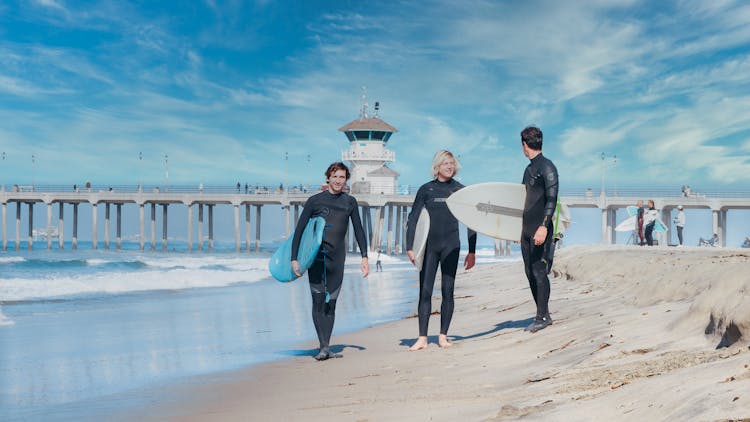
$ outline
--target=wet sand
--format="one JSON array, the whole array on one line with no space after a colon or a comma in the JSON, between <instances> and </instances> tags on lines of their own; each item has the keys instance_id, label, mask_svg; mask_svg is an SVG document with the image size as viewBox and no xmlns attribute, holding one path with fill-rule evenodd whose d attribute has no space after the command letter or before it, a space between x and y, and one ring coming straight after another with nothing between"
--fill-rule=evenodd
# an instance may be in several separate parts
<instances>
[{"instance_id":1,"label":"wet sand","mask_svg":"<svg viewBox=\"0 0 750 422\"><path fill-rule=\"evenodd\" d=\"M244 420L367 421L414 420L452 421L551 420L732 420L750 417L750 302L749 251L741 249L572 246L559 251L555 262L550 307L555 324L534 334L523 331L536 310L520 262L485 264L457 277L456 308L450 334L455 347L441 349L436 345L439 315L431 319L429 348L414 353L406 350L416 339L417 321L412 317L345 335L334 335L333 345L345 357L317 363L311 356L316 344L309 342L309 354L264 364L244 370L193 378L161 390L148 407L126 418L138 420ZM436 286L432 310L439 310L439 290Z\"/></svg>"}]
</instances>

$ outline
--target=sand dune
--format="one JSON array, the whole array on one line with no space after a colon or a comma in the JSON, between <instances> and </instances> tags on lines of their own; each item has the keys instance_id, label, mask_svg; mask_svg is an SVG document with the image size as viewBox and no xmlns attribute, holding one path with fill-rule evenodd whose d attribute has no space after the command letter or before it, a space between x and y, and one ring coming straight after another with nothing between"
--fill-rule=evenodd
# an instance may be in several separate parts
<instances>
[{"instance_id":1,"label":"sand dune","mask_svg":"<svg viewBox=\"0 0 750 422\"><path fill-rule=\"evenodd\" d=\"M451 330L455 347L438 349L435 336L425 351L406 352L418 333L416 319L410 318L345 335L334 335L333 343L346 357L318 363L309 356L292 358L229 374L197 378L167 393L174 399L145 410L137 419L215 420L362 421L424 420L443 421L568 420L736 420L750 417L750 307L747 251L708 248L576 247L563 248L556 257L550 307L555 324L535 334L522 331L535 312L520 262L485 265L459 275L456 291L456 310ZM431 321L431 333L437 334L438 316ZM433 309L439 309L439 291L436 287Z\"/></svg>"}]
</instances>

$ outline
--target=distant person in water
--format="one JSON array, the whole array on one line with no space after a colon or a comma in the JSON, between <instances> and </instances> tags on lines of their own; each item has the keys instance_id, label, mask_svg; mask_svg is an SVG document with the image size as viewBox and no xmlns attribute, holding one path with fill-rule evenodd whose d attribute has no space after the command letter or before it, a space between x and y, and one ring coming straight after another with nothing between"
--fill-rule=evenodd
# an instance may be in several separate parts
<instances>
[{"instance_id":1,"label":"distant person in water","mask_svg":"<svg viewBox=\"0 0 750 422\"><path fill-rule=\"evenodd\" d=\"M358 204L355 198L344 192L345 185L350 176L350 172L347 166L340 162L334 162L326 170L327 189L309 198L304 207L296 227L292 243L291 261L292 269L299 278L302 274L297 260L302 234L310 219L319 216L325 219L325 227L322 244L313 264L308 270L308 275L312 299L312 317L320 345L319 353L314 358L319 361L342 356L330 350L330 340L334 325L336 304L342 285L347 248L346 235L350 220L362 256L361 267L363 277L367 277L369 273L366 238L360 219Z\"/></svg>"},{"instance_id":2,"label":"distant person in water","mask_svg":"<svg viewBox=\"0 0 750 422\"><path fill-rule=\"evenodd\" d=\"M521 248L525 271L537 309L534 321L527 327L526 331L536 332L552 324L548 306L551 288L548 276L550 253L550 249L554 247L554 224L553 219L558 199L558 173L554 163L542 155L543 133L538 127L528 126L521 133L521 144L524 155L531 161L525 170L522 181L526 188L526 197L522 219Z\"/></svg>"},{"instance_id":3,"label":"distant person in water","mask_svg":"<svg viewBox=\"0 0 750 422\"><path fill-rule=\"evenodd\" d=\"M449 210L445 201L450 195L465 186L453 178L461 167L451 152L441 149L434 156L432 164L432 173L433 179L420 187L417 193L408 218L406 241L407 254L411 262L415 264L415 256L413 248L417 223L422 209L426 209L430 217L430 223L427 244L420 273L420 291L418 309L419 337L409 350L414 351L426 348L428 344L427 332L431 309L432 292L439 265L441 273L441 291L442 295L440 331L438 341L439 347L448 347L452 345L447 336L454 308L454 286L460 251L459 228L457 220ZM473 230L467 229L468 245L468 254L465 259L464 266L467 271L475 265L476 234Z\"/></svg>"}]
</instances>

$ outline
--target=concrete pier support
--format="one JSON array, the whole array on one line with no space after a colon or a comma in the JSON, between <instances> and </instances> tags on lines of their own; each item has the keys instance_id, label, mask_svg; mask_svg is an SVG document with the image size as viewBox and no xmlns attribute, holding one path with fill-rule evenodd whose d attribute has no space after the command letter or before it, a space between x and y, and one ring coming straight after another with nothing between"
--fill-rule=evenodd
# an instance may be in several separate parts
<instances>
[{"instance_id":1,"label":"concrete pier support","mask_svg":"<svg viewBox=\"0 0 750 422\"><path fill-rule=\"evenodd\" d=\"M251 204L245 204L245 242L246 252L250 252L251 248Z\"/></svg>"},{"instance_id":2,"label":"concrete pier support","mask_svg":"<svg viewBox=\"0 0 750 422\"><path fill-rule=\"evenodd\" d=\"M122 234L122 204L117 203L116 206L117 219L116 226L116 248L118 251L121 250Z\"/></svg>"},{"instance_id":3,"label":"concrete pier support","mask_svg":"<svg viewBox=\"0 0 750 422\"><path fill-rule=\"evenodd\" d=\"M214 205L209 203L208 208L208 249L209 251L213 251L214 242L213 229L213 209Z\"/></svg>"},{"instance_id":4,"label":"concrete pier support","mask_svg":"<svg viewBox=\"0 0 750 422\"><path fill-rule=\"evenodd\" d=\"M383 235L385 228L385 215L386 211L385 206L380 206L379 210L378 232L376 250L381 249L382 247Z\"/></svg>"},{"instance_id":5,"label":"concrete pier support","mask_svg":"<svg viewBox=\"0 0 750 422\"><path fill-rule=\"evenodd\" d=\"M98 214L97 209L98 203L92 203L92 235L91 233L92 238L91 242L92 246L91 246L94 251L98 248L97 235L97 218Z\"/></svg>"},{"instance_id":6,"label":"concrete pier support","mask_svg":"<svg viewBox=\"0 0 750 422\"><path fill-rule=\"evenodd\" d=\"M16 205L17 205L16 210L16 228L15 235L16 233L15 240L15 250L18 251L20 250L20 244L21 222L21 202L17 202Z\"/></svg>"},{"instance_id":7,"label":"concrete pier support","mask_svg":"<svg viewBox=\"0 0 750 422\"><path fill-rule=\"evenodd\" d=\"M393 249L393 205L388 205L388 222L387 241L386 252L389 256Z\"/></svg>"},{"instance_id":8,"label":"concrete pier support","mask_svg":"<svg viewBox=\"0 0 750 422\"><path fill-rule=\"evenodd\" d=\"M403 206L402 211L402 222L403 220L402 226L403 230L402 231L402 253L405 254L407 249L406 232L408 217L408 208L407 206Z\"/></svg>"},{"instance_id":9,"label":"concrete pier support","mask_svg":"<svg viewBox=\"0 0 750 422\"><path fill-rule=\"evenodd\" d=\"M188 204L187 207L187 251L190 252L192 251L193 243L192 237L193 235L193 208L192 204Z\"/></svg>"},{"instance_id":10,"label":"concrete pier support","mask_svg":"<svg viewBox=\"0 0 750 422\"><path fill-rule=\"evenodd\" d=\"M241 249L240 236L240 217L239 204L234 204L234 228L235 248L235 252L239 253Z\"/></svg>"},{"instance_id":11,"label":"concrete pier support","mask_svg":"<svg viewBox=\"0 0 750 422\"><path fill-rule=\"evenodd\" d=\"M256 205L256 230L255 235L256 233L255 250L257 252L259 252L260 248L261 230L261 209L262 205Z\"/></svg>"},{"instance_id":12,"label":"concrete pier support","mask_svg":"<svg viewBox=\"0 0 750 422\"><path fill-rule=\"evenodd\" d=\"M110 247L110 203L105 203L105 222L104 245L104 249L109 251Z\"/></svg>"},{"instance_id":13,"label":"concrete pier support","mask_svg":"<svg viewBox=\"0 0 750 422\"><path fill-rule=\"evenodd\" d=\"M168 204L164 203L166 204L162 204L163 217L162 238L162 251L167 251L168 227Z\"/></svg>"},{"instance_id":14,"label":"concrete pier support","mask_svg":"<svg viewBox=\"0 0 750 422\"><path fill-rule=\"evenodd\" d=\"M52 223L52 203L48 203L47 206L47 220L46 233L47 249L51 251L52 241L52 235L51 231Z\"/></svg>"},{"instance_id":15,"label":"concrete pier support","mask_svg":"<svg viewBox=\"0 0 750 422\"><path fill-rule=\"evenodd\" d=\"M295 229L299 219L299 204L295 204L294 207L294 217L293 224Z\"/></svg>"},{"instance_id":16,"label":"concrete pier support","mask_svg":"<svg viewBox=\"0 0 750 422\"><path fill-rule=\"evenodd\" d=\"M198 231L197 235L198 245L198 250L201 251L203 250L203 223L204 219L203 204L199 204L198 207Z\"/></svg>"},{"instance_id":17,"label":"concrete pier support","mask_svg":"<svg viewBox=\"0 0 750 422\"><path fill-rule=\"evenodd\" d=\"M79 203L73 203L73 218L72 241L72 247L71 245L72 250L77 250L78 236L78 211Z\"/></svg>"},{"instance_id":18,"label":"concrete pier support","mask_svg":"<svg viewBox=\"0 0 750 422\"><path fill-rule=\"evenodd\" d=\"M720 214L721 217L720 222L720 237L721 245L724 247L728 246L727 245L726 238L727 240L727 216L728 210L722 210Z\"/></svg>"},{"instance_id":19,"label":"concrete pier support","mask_svg":"<svg viewBox=\"0 0 750 422\"><path fill-rule=\"evenodd\" d=\"M156 226L155 222L156 218L156 203L152 203L151 206L150 220L151 236L150 246L152 251L156 251Z\"/></svg>"},{"instance_id":20,"label":"concrete pier support","mask_svg":"<svg viewBox=\"0 0 750 422\"><path fill-rule=\"evenodd\" d=\"M720 221L720 210L712 210L712 233L717 234L719 234L720 230L719 231ZM721 242L724 239L720 239Z\"/></svg>"},{"instance_id":21,"label":"concrete pier support","mask_svg":"<svg viewBox=\"0 0 750 422\"><path fill-rule=\"evenodd\" d=\"M291 233L290 224L290 205L285 205L281 207L284 209L285 217L285 237L289 237Z\"/></svg>"},{"instance_id":22,"label":"concrete pier support","mask_svg":"<svg viewBox=\"0 0 750 422\"><path fill-rule=\"evenodd\" d=\"M145 204L140 202L139 207L139 249L143 252L145 245Z\"/></svg>"},{"instance_id":23,"label":"concrete pier support","mask_svg":"<svg viewBox=\"0 0 750 422\"><path fill-rule=\"evenodd\" d=\"M372 245L373 241L373 229L371 219L370 206L362 207L363 215L363 222L366 239L368 245Z\"/></svg>"},{"instance_id":24,"label":"concrete pier support","mask_svg":"<svg viewBox=\"0 0 750 422\"><path fill-rule=\"evenodd\" d=\"M395 227L396 231L395 236L394 253L398 254L402 253L401 232L402 232L402 217L401 206L396 206L396 218Z\"/></svg>"},{"instance_id":25,"label":"concrete pier support","mask_svg":"<svg viewBox=\"0 0 750 422\"><path fill-rule=\"evenodd\" d=\"M33 250L33 206L34 204L30 202L28 205L28 249L29 251Z\"/></svg>"},{"instance_id":26,"label":"concrete pier support","mask_svg":"<svg viewBox=\"0 0 750 422\"><path fill-rule=\"evenodd\" d=\"M609 229L610 219L608 209L601 209L601 235L602 233L601 242L603 244L609 244Z\"/></svg>"},{"instance_id":27,"label":"concrete pier support","mask_svg":"<svg viewBox=\"0 0 750 422\"><path fill-rule=\"evenodd\" d=\"M2 203L2 250L3 252L7 251L7 225L6 221L7 215L7 203L3 202L5 203Z\"/></svg>"},{"instance_id":28,"label":"concrete pier support","mask_svg":"<svg viewBox=\"0 0 750 422\"><path fill-rule=\"evenodd\" d=\"M58 231L58 246L59 250L64 250L64 205L63 201L58 203L59 208Z\"/></svg>"}]
</instances>

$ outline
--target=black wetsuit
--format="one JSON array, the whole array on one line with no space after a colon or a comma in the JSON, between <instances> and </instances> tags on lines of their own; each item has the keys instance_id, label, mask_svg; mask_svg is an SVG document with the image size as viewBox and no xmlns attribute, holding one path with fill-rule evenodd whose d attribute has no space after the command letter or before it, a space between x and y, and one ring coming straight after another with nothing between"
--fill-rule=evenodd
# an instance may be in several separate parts
<instances>
[{"instance_id":1,"label":"black wetsuit","mask_svg":"<svg viewBox=\"0 0 750 422\"><path fill-rule=\"evenodd\" d=\"M305 204L294 233L291 260L297 260L301 236L310 218L320 216L324 218L326 222L322 245L313 264L308 270L308 275L312 298L312 317L320 344L321 352L327 354L334 323L336 302L343 281L344 265L347 251L346 236L349 220L351 220L355 235L362 257L367 257L367 247L365 235L361 222L357 202L355 198L345 193L333 194L326 190L310 197Z\"/></svg>"},{"instance_id":2,"label":"black wetsuit","mask_svg":"<svg viewBox=\"0 0 750 422\"><path fill-rule=\"evenodd\" d=\"M523 183L526 187L526 198L523 215L521 243L521 250L524 262L525 270L533 296L537 306L537 319L549 318L548 302L550 294L550 284L548 276L548 258L553 247L554 225L553 217L557 203L558 191L558 174L555 165L540 153L531 162L526 168L523 178ZM541 245L535 245L533 238L539 226L547 226L547 236L545 242Z\"/></svg>"},{"instance_id":3,"label":"black wetsuit","mask_svg":"<svg viewBox=\"0 0 750 422\"><path fill-rule=\"evenodd\" d=\"M407 250L412 250L417 222L422 209L426 208L430 217L430 225L422 269L420 273L420 295L418 307L419 327L419 336L426 336L431 312L431 300L438 264L441 270L441 290L442 294L440 334L447 334L454 308L453 292L460 251L460 246L458 221L450 212L444 200L452 194L465 186L453 179L446 182L435 180L429 182L420 187L417 193L408 219L406 244ZM470 253L475 253L476 243L476 234L473 230L467 229L467 233Z\"/></svg>"}]
</instances>

